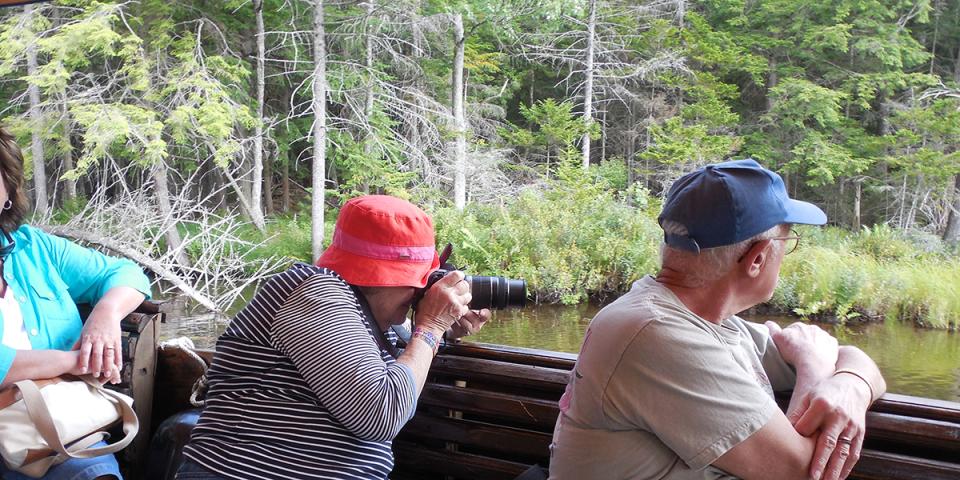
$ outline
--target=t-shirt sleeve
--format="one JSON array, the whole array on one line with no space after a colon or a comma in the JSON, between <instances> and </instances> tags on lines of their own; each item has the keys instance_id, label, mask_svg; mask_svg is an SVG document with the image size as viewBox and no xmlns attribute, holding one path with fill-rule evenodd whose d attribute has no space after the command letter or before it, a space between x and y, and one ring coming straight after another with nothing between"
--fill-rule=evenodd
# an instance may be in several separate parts
<instances>
[{"instance_id":1,"label":"t-shirt sleeve","mask_svg":"<svg viewBox=\"0 0 960 480\"><path fill-rule=\"evenodd\" d=\"M654 434L694 471L704 468L765 425L777 410L775 402L758 384L753 373L746 372L720 340L707 331L653 320L638 333L625 352L604 392L603 408L605 414Z\"/></svg>"},{"instance_id":2,"label":"t-shirt sleeve","mask_svg":"<svg viewBox=\"0 0 960 480\"><path fill-rule=\"evenodd\" d=\"M273 345L291 360L321 402L342 425L360 438L373 441L391 441L411 417L416 407L415 381L409 367L397 362L388 364L383 361L379 348L371 337L356 306L352 291L337 278L326 275L314 275L306 280L286 301L278 311L272 329Z\"/></svg>"},{"instance_id":3,"label":"t-shirt sleeve","mask_svg":"<svg viewBox=\"0 0 960 480\"><path fill-rule=\"evenodd\" d=\"M760 324L740 320L751 336L756 346L764 370L774 391L778 392L794 390L796 382L796 371L782 357L771 336L767 327Z\"/></svg>"}]
</instances>

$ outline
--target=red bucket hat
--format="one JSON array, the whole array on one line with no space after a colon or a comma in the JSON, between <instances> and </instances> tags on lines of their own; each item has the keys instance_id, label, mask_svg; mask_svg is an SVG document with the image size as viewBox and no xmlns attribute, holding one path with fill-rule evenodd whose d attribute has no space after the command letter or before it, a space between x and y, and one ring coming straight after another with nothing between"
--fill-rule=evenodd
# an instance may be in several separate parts
<instances>
[{"instance_id":1,"label":"red bucket hat","mask_svg":"<svg viewBox=\"0 0 960 480\"><path fill-rule=\"evenodd\" d=\"M423 210L407 201L392 196L370 195L352 199L343 206L336 221L332 242L317 261L316 265L334 270L348 283L359 286L407 286L421 288L425 286L430 273L439 267L439 260L435 246L435 235L432 220Z\"/></svg>"}]
</instances>

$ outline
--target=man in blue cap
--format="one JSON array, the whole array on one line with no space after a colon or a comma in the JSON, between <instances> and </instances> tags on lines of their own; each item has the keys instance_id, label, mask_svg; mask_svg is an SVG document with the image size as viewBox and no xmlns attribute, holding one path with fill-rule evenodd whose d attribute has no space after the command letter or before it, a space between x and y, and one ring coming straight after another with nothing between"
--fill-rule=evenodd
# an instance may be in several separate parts
<instances>
[{"instance_id":1,"label":"man in blue cap","mask_svg":"<svg viewBox=\"0 0 960 480\"><path fill-rule=\"evenodd\" d=\"M845 479L859 456L868 406L885 392L886 385L875 363L855 347L841 346L819 327L797 323L782 330L771 321L765 326L744 321L735 314L772 298L783 257L796 247L800 236L790 230L792 224L824 225L827 216L815 205L790 199L780 176L749 159L713 164L681 177L670 189L659 222L665 233L660 273L637 281L631 291L599 312L587 330L577 363L560 403L561 412L553 438L551 479L778 479ZM778 409L773 392L794 390L786 415Z\"/></svg>"}]
</instances>

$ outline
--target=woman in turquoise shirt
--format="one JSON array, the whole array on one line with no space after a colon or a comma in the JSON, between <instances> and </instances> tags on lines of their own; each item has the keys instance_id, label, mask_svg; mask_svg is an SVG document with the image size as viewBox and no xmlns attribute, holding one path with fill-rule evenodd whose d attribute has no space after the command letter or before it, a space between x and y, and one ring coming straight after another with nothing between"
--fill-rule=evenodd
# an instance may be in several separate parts
<instances>
[{"instance_id":1,"label":"woman in turquoise shirt","mask_svg":"<svg viewBox=\"0 0 960 480\"><path fill-rule=\"evenodd\" d=\"M0 388L22 379L42 379L68 373L79 374L91 373L103 381L118 383L122 365L120 321L149 296L149 281L137 265L127 260L113 258L23 224L28 208L25 192L26 184L23 174L23 156L12 136L0 126L0 236ZM71 460L52 468L44 478L78 480L121 477L113 455L87 460ZM81 321L76 303L95 305L85 323ZM16 472L7 470L0 461L0 477L7 480L28 478Z\"/></svg>"}]
</instances>

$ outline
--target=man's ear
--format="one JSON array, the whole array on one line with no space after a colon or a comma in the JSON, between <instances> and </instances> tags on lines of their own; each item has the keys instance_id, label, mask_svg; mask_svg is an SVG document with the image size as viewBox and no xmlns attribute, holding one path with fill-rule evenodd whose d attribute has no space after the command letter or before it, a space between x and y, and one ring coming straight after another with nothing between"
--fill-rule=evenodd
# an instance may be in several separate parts
<instances>
[{"instance_id":1,"label":"man's ear","mask_svg":"<svg viewBox=\"0 0 960 480\"><path fill-rule=\"evenodd\" d=\"M742 258L740 267L747 276L751 278L755 278L759 276L766 262L769 259L771 240L769 239L754 242Z\"/></svg>"}]
</instances>

